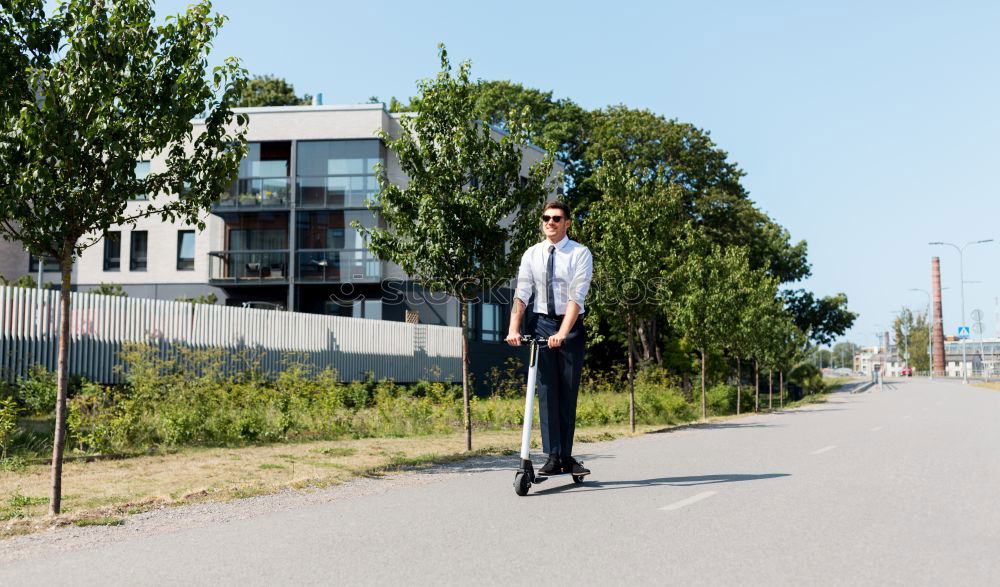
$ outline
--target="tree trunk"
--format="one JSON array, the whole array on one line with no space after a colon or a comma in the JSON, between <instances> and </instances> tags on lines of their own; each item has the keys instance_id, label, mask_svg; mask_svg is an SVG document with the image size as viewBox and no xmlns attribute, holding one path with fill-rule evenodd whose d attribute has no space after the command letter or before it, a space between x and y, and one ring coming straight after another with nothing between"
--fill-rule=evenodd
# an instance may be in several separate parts
<instances>
[{"instance_id":1,"label":"tree trunk","mask_svg":"<svg viewBox=\"0 0 1000 587\"><path fill-rule=\"evenodd\" d=\"M645 327L646 322L641 320L637 321L637 334L642 347L642 354L641 361L648 364L652 357L651 346L647 330Z\"/></svg>"},{"instance_id":2,"label":"tree trunk","mask_svg":"<svg viewBox=\"0 0 1000 587\"><path fill-rule=\"evenodd\" d=\"M773 406L773 369L769 368L768 380L769 388L769 405L768 407L770 411Z\"/></svg>"},{"instance_id":3,"label":"tree trunk","mask_svg":"<svg viewBox=\"0 0 1000 587\"><path fill-rule=\"evenodd\" d=\"M72 261L72 254L64 254L61 264L60 311L61 320L58 342L57 377L57 397L56 402L51 477L51 492L49 506L49 515L59 514L61 509L61 478L65 440L67 391L68 387L68 349L70 333L70 292Z\"/></svg>"},{"instance_id":4,"label":"tree trunk","mask_svg":"<svg viewBox=\"0 0 1000 587\"><path fill-rule=\"evenodd\" d=\"M784 408L783 407L783 398L784 394L783 379L783 370L779 370L779 397L780 407Z\"/></svg>"},{"instance_id":5,"label":"tree trunk","mask_svg":"<svg viewBox=\"0 0 1000 587\"><path fill-rule=\"evenodd\" d=\"M755 412L759 412L759 393L760 389L759 374L759 363L756 359L754 362L755 380Z\"/></svg>"},{"instance_id":6,"label":"tree trunk","mask_svg":"<svg viewBox=\"0 0 1000 587\"><path fill-rule=\"evenodd\" d=\"M706 369L705 362L706 364L705 350L700 348L701 358L701 403L702 419L707 419L706 394Z\"/></svg>"},{"instance_id":7,"label":"tree trunk","mask_svg":"<svg viewBox=\"0 0 1000 587\"><path fill-rule=\"evenodd\" d=\"M659 346L658 335L657 320L655 315L651 321L652 325L652 330L651 334L655 355L655 359L658 366L662 367L663 363L661 347Z\"/></svg>"},{"instance_id":8,"label":"tree trunk","mask_svg":"<svg viewBox=\"0 0 1000 587\"><path fill-rule=\"evenodd\" d=\"M472 437L470 404L469 377L468 338L469 334L468 315L468 302L464 299L460 299L460 323L462 331L462 383L463 397L464 425L466 445L466 451L472 451Z\"/></svg>"},{"instance_id":9,"label":"tree trunk","mask_svg":"<svg viewBox=\"0 0 1000 587\"><path fill-rule=\"evenodd\" d=\"M633 361L634 351L634 342L632 322L631 316L626 318L628 334L628 369L629 399L629 413L630 429L633 434L635 431L635 408L634 385L634 365Z\"/></svg>"},{"instance_id":10,"label":"tree trunk","mask_svg":"<svg viewBox=\"0 0 1000 587\"><path fill-rule=\"evenodd\" d=\"M741 397L741 361L740 357L737 357L736 382L737 389L737 393L736 414L739 415L741 410L740 411Z\"/></svg>"}]
</instances>

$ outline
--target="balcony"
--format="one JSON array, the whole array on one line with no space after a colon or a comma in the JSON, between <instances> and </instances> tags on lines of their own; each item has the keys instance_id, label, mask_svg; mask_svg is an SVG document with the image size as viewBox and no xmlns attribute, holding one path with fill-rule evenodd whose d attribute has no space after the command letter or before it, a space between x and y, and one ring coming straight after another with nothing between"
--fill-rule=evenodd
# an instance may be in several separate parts
<instances>
[{"instance_id":1,"label":"balcony","mask_svg":"<svg viewBox=\"0 0 1000 587\"><path fill-rule=\"evenodd\" d=\"M259 250L255 251L214 251L209 253L210 269L209 278L211 283L222 285L227 284L242 284L257 285L262 284L275 285L288 283L288 264L289 254L287 250Z\"/></svg>"},{"instance_id":2,"label":"balcony","mask_svg":"<svg viewBox=\"0 0 1000 587\"><path fill-rule=\"evenodd\" d=\"M355 282L378 282L382 280L383 262L366 250L360 249L328 249L326 250L301 250L297 252L296 263L297 270L296 279L298 283L332 283Z\"/></svg>"},{"instance_id":3,"label":"balcony","mask_svg":"<svg viewBox=\"0 0 1000 587\"><path fill-rule=\"evenodd\" d=\"M357 175L355 176L321 176L315 177L301 176L297 177L297 194L296 205L300 208L345 209L367 209L370 199L379 191L375 176Z\"/></svg>"},{"instance_id":4,"label":"balcony","mask_svg":"<svg viewBox=\"0 0 1000 587\"><path fill-rule=\"evenodd\" d=\"M291 179L287 177L272 177L268 178L250 178L238 179L221 199L212 205L212 212L267 210L285 210L289 208L291 189Z\"/></svg>"}]
</instances>

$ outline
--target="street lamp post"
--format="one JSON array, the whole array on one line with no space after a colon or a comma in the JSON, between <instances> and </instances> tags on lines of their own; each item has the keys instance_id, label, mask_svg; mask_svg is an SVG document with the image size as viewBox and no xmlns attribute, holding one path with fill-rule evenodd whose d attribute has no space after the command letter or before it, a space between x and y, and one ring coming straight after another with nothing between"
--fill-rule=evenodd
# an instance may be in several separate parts
<instances>
[{"instance_id":1,"label":"street lamp post","mask_svg":"<svg viewBox=\"0 0 1000 587\"><path fill-rule=\"evenodd\" d=\"M965 316L964 293L964 249L969 246L975 244L981 244L993 242L993 239L983 239L985 240L971 241L960 247L952 243L937 241L927 243L930 245L938 245L951 246L959 252L960 262L961 319L960 326L965 326L966 314ZM962 363L963 383L968 384L968 379L966 353L966 345L963 338L962 343Z\"/></svg>"}]
</instances>

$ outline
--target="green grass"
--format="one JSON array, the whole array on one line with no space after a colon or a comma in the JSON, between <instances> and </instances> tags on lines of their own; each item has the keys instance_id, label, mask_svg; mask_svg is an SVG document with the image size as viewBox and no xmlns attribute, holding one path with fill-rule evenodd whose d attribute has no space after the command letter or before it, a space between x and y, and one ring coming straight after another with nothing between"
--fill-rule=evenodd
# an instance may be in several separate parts
<instances>
[{"instance_id":1,"label":"green grass","mask_svg":"<svg viewBox=\"0 0 1000 587\"><path fill-rule=\"evenodd\" d=\"M273 469L286 469L288 468L284 465L268 463L260 464L260 469L266 470Z\"/></svg>"},{"instance_id":2,"label":"green grass","mask_svg":"<svg viewBox=\"0 0 1000 587\"><path fill-rule=\"evenodd\" d=\"M5 504L0 505L0 521L3 521L27 517L31 512L28 510L34 506L45 505L49 502L48 498L42 497L29 497L15 491L10 497Z\"/></svg>"},{"instance_id":3,"label":"green grass","mask_svg":"<svg viewBox=\"0 0 1000 587\"><path fill-rule=\"evenodd\" d=\"M80 527L97 526L117 526L125 524L125 518L106 516L105 517L93 518L86 518L73 522L73 525Z\"/></svg>"}]
</instances>

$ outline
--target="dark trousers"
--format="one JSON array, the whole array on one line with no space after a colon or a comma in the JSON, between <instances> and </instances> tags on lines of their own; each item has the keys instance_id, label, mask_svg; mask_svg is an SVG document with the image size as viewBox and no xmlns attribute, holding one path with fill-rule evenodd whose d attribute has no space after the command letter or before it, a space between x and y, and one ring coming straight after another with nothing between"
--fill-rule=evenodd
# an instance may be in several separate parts
<instances>
[{"instance_id":1,"label":"dark trousers","mask_svg":"<svg viewBox=\"0 0 1000 587\"><path fill-rule=\"evenodd\" d=\"M539 352L537 381L538 385L539 413L543 444L543 450L546 454L568 457L572 455L578 391L583 363L586 336L583 325L583 316L579 316L574 326L561 346L554 349L541 348ZM561 325L562 317L555 319L539 314L535 327L535 335L548 337L557 333Z\"/></svg>"}]
</instances>

